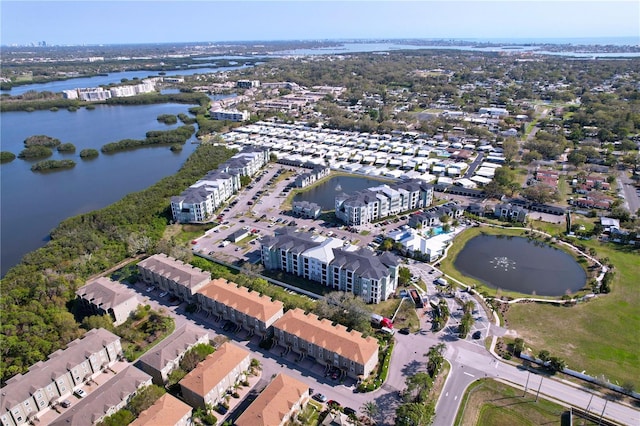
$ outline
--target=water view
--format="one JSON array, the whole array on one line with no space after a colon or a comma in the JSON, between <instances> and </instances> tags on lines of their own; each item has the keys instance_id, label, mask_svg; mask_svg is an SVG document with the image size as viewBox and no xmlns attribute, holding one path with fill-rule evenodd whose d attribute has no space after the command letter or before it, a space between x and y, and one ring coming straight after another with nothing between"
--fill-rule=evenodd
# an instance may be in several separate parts
<instances>
[{"instance_id":1,"label":"water view","mask_svg":"<svg viewBox=\"0 0 640 426\"><path fill-rule=\"evenodd\" d=\"M390 181L383 181L366 177L352 176L342 176L335 176L317 186L298 194L294 197L293 201L306 201L313 202L320 205L323 211L331 210L335 210L335 199L336 195L341 193L352 194L357 191L363 190L373 186L377 186Z\"/></svg>"},{"instance_id":2,"label":"water view","mask_svg":"<svg viewBox=\"0 0 640 426\"><path fill-rule=\"evenodd\" d=\"M500 289L541 296L560 296L580 290L586 284L586 274L583 268L567 253L543 243L520 237L512 237L481 235L469 240L455 260L454 267L466 275L478 279L490 287Z\"/></svg>"},{"instance_id":3,"label":"water view","mask_svg":"<svg viewBox=\"0 0 640 426\"><path fill-rule=\"evenodd\" d=\"M357 53L382 52L388 52L396 50L447 50L470 51L489 53L504 52L508 53L527 52L539 54L587 59L594 58L631 58L640 57L640 53L636 52L606 52L594 53L582 51L578 51L577 47L571 51L547 51L538 46L526 44L526 41L521 41L523 45L512 45L513 41L505 41L505 46L499 45L486 46L443 44L430 45L410 44L386 43L373 42L369 43L345 43L338 46L304 49L296 49L285 51L273 52L271 56L335 55ZM634 40L628 40L624 39L628 42ZM630 42L632 45L637 43Z\"/></svg>"},{"instance_id":4,"label":"water view","mask_svg":"<svg viewBox=\"0 0 640 426\"><path fill-rule=\"evenodd\" d=\"M8 91L0 91L13 96L19 95L31 91L49 91L55 93L79 88L105 86L111 84L119 84L123 78L129 80L160 76L160 72L162 72L167 76L186 76L190 75L211 73L234 70L244 68L244 66L234 66L230 67L204 67L179 70L166 71L129 71L113 73L91 77L74 78L66 80L32 84L17 86Z\"/></svg>"},{"instance_id":5,"label":"water view","mask_svg":"<svg viewBox=\"0 0 640 426\"><path fill-rule=\"evenodd\" d=\"M167 130L181 125L166 125L157 121L157 115L187 113L191 105L177 104L159 104L136 106L114 106L98 105L94 110L80 109L75 112L64 110L57 111L13 112L2 113L0 135L2 142L2 150L12 152L17 155L23 148L23 141L29 136L42 134L60 139L64 143L69 142L77 146L74 154L61 154L55 151L51 159L72 159L77 163L74 169L44 173L35 173L30 170L33 161L17 159L10 163L0 165L1 212L0 227L2 231L0 264L2 276L11 267L18 263L23 255L44 245L51 229L66 218L104 207L120 199L127 194L147 188L162 178L175 173L197 146L188 140L181 152L175 153L170 151L168 146L150 147L108 155L101 154L98 158L87 161L81 160L78 155L81 150L87 148L100 149L103 144L127 138L142 139L148 130Z\"/></svg>"}]
</instances>

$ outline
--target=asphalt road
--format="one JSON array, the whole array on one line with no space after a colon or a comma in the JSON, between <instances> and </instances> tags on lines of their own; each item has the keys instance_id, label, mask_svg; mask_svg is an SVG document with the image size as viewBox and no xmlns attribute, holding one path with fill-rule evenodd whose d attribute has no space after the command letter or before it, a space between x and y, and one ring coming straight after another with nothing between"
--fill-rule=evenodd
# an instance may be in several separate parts
<instances>
[{"instance_id":1,"label":"asphalt road","mask_svg":"<svg viewBox=\"0 0 640 426\"><path fill-rule=\"evenodd\" d=\"M625 202L625 206L630 212L634 216L640 207L640 189L637 189L634 185L634 181L630 179L625 171L621 171L618 175L618 179L617 180L619 192L624 198Z\"/></svg>"}]
</instances>

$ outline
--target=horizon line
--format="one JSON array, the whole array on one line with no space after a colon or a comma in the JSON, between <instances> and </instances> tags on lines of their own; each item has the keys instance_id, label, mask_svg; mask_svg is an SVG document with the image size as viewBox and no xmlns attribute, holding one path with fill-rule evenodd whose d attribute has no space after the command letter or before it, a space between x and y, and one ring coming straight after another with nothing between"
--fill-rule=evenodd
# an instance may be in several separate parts
<instances>
[{"instance_id":1,"label":"horizon line","mask_svg":"<svg viewBox=\"0 0 640 426\"><path fill-rule=\"evenodd\" d=\"M38 41L22 43L0 44L4 47L38 47L42 48L53 47L79 47L102 46L124 46L147 45L180 44L221 44L236 43L240 44L255 43L294 42L343 42L366 41L370 42L393 41L459 41L464 42L514 44L531 44L564 45L573 43L559 41L580 40L586 40L635 39L635 43L619 45L617 46L640 46L640 35L621 35L619 36L593 36L517 37L400 37L354 38L350 37L344 38L302 38L280 39L225 40L213 41L209 40L193 41L168 41L115 43L72 43L50 44L43 46L37 45ZM596 43L588 43L584 45L596 46L608 44Z\"/></svg>"}]
</instances>

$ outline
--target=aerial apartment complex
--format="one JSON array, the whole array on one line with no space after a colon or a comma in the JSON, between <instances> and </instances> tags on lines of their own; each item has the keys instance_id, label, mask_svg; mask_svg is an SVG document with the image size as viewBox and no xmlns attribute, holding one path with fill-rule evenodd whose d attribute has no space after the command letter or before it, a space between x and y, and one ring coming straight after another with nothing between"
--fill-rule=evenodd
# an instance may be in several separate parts
<instances>
[{"instance_id":1,"label":"aerial apartment complex","mask_svg":"<svg viewBox=\"0 0 640 426\"><path fill-rule=\"evenodd\" d=\"M291 228L283 228L275 232L274 237L267 237L262 239L262 261L266 269L285 271L320 283L336 290L352 293L362 298L368 303L378 303L385 300L396 290L398 279L398 259L388 253L378 256L367 250L345 246L341 239L317 236L307 232L297 232Z\"/></svg>"},{"instance_id":2,"label":"aerial apartment complex","mask_svg":"<svg viewBox=\"0 0 640 426\"><path fill-rule=\"evenodd\" d=\"M368 188L353 195L341 194L336 197L335 206L336 217L349 225L357 226L369 223L389 216L424 207L431 205L433 198L433 187L422 180L411 180L405 182Z\"/></svg>"},{"instance_id":3,"label":"aerial apartment complex","mask_svg":"<svg viewBox=\"0 0 640 426\"><path fill-rule=\"evenodd\" d=\"M241 177L253 175L269 161L269 149L246 148L241 152L235 155L226 162L220 165L217 170L211 171L180 194L171 198L171 208L174 221L183 223L202 222L211 218L215 210L241 188Z\"/></svg>"}]
</instances>

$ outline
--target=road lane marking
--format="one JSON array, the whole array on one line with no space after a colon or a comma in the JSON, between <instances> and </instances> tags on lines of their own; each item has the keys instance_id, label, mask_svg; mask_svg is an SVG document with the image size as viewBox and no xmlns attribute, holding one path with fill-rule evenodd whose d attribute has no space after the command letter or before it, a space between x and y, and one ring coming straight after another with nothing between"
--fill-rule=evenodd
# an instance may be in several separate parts
<instances>
[{"instance_id":1,"label":"road lane marking","mask_svg":"<svg viewBox=\"0 0 640 426\"><path fill-rule=\"evenodd\" d=\"M449 393L447 392L445 395L445 397L448 397Z\"/></svg>"},{"instance_id":2,"label":"road lane marking","mask_svg":"<svg viewBox=\"0 0 640 426\"><path fill-rule=\"evenodd\" d=\"M454 398L454 400L457 400L457 394Z\"/></svg>"},{"instance_id":3,"label":"road lane marking","mask_svg":"<svg viewBox=\"0 0 640 426\"><path fill-rule=\"evenodd\" d=\"M472 377L476 377L475 376L467 372L464 372L464 374Z\"/></svg>"}]
</instances>

